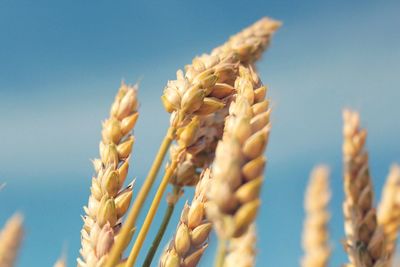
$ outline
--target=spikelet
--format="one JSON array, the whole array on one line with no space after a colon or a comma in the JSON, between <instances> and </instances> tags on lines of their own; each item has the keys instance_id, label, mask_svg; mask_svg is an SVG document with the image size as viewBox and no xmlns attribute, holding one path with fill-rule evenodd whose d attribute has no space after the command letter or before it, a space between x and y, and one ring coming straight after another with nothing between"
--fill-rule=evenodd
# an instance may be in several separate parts
<instances>
[{"instance_id":1,"label":"spikelet","mask_svg":"<svg viewBox=\"0 0 400 267\"><path fill-rule=\"evenodd\" d=\"M114 242L115 238L118 238L118 232L121 226L121 221L129 206L132 196L132 183L125 188L122 188L128 173L129 161L134 140L134 137L130 134L135 124L138 117L137 86L131 86L122 84L111 108L110 117L103 123L102 140L100 143L100 159L93 160L96 176L92 178L91 194L89 198L88 206L84 208L86 214L83 218L84 224L81 234L81 240L82 246L80 253L82 258L77 258L78 266L103 266L107 256Z\"/></svg>"},{"instance_id":2,"label":"spikelet","mask_svg":"<svg viewBox=\"0 0 400 267\"><path fill-rule=\"evenodd\" d=\"M224 261L224 267L251 267L255 266L256 250L256 228L254 223L249 226L245 234L238 238L234 238L230 240L229 249Z\"/></svg>"},{"instance_id":3,"label":"spikelet","mask_svg":"<svg viewBox=\"0 0 400 267\"><path fill-rule=\"evenodd\" d=\"M4 227L0 233L0 267L10 267L14 266L17 256L18 252L23 236L23 217L19 214L15 214L9 219Z\"/></svg>"},{"instance_id":4,"label":"spikelet","mask_svg":"<svg viewBox=\"0 0 400 267\"><path fill-rule=\"evenodd\" d=\"M199 174L195 170L208 165L213 161L216 145L222 136L224 125L224 120L227 115L232 96L235 92L234 83L238 75L238 63L254 63L268 46L272 35L279 27L280 23L267 18L264 18L231 38L226 44L213 50L212 54L207 54L194 58L191 65L185 66L185 73L179 69L176 81L169 81L162 98L166 110L171 113L171 125L180 128L177 133L178 144L171 149L171 158L179 158L178 168L170 182L180 186L196 184Z\"/></svg>"},{"instance_id":5,"label":"spikelet","mask_svg":"<svg viewBox=\"0 0 400 267\"><path fill-rule=\"evenodd\" d=\"M396 245L398 233L400 226L400 165L393 165L391 168L384 187L380 204L378 208L378 225L383 228L385 239L385 251L389 258L388 261L391 262L393 258L394 254L396 250Z\"/></svg>"},{"instance_id":6,"label":"spikelet","mask_svg":"<svg viewBox=\"0 0 400 267\"><path fill-rule=\"evenodd\" d=\"M180 222L177 228L175 235L161 257L160 262L160 267L169 267L173 266L192 267L196 266L208 245L207 243L208 237L212 227L211 223L205 218L206 195L206 191L209 187L211 177L211 173L210 169L205 169L202 173L199 182L196 187L194 197L190 206L186 203L185 205L180 218ZM177 265L169 265L174 261Z\"/></svg>"},{"instance_id":7,"label":"spikelet","mask_svg":"<svg viewBox=\"0 0 400 267\"><path fill-rule=\"evenodd\" d=\"M330 218L330 215L327 209L331 194L329 188L329 171L327 167L322 165L315 168L312 173L307 189L305 197L305 204L306 218L304 223L302 245L303 243L304 255L301 264L302 267L323 267L328 266L328 261L330 256L330 252L328 226L328 222Z\"/></svg>"},{"instance_id":8,"label":"spikelet","mask_svg":"<svg viewBox=\"0 0 400 267\"><path fill-rule=\"evenodd\" d=\"M218 140L222 137L225 118L227 116L230 100L228 100L227 104L223 109L219 110L213 114L199 117L199 116L194 117L192 121L196 121L199 123L195 132L196 136L196 140L194 144L185 148L176 144L171 146L170 151L171 158L179 158L178 166L170 182L175 185L181 186L191 186L197 184L201 170L212 162L214 158L215 150ZM180 158L175 154L181 153Z\"/></svg>"},{"instance_id":9,"label":"spikelet","mask_svg":"<svg viewBox=\"0 0 400 267\"><path fill-rule=\"evenodd\" d=\"M367 134L365 129L360 129L360 119L358 113L347 110L343 111L344 126L343 130L344 138L343 149L344 171L344 185L345 199L343 205L343 209L345 221L345 225L346 241L345 248L348 254L351 266L360 266L364 267L379 266L386 266L386 261L383 249L384 247L384 235L382 230L377 227L377 220L376 211L373 205L374 201L373 188L369 171L367 150L364 149Z\"/></svg>"},{"instance_id":10,"label":"spikelet","mask_svg":"<svg viewBox=\"0 0 400 267\"><path fill-rule=\"evenodd\" d=\"M207 207L207 216L213 223L218 235L224 239L241 236L255 219L260 203L259 195L263 179L263 172L266 161L264 154L270 131L270 113L269 102L265 100L266 88L261 83L257 75L252 68L241 66L239 71L240 75L235 82L235 87L237 91L236 99L231 104L222 139L218 144L216 151L216 156L212 168L213 177L212 184L208 193L209 203Z\"/></svg>"}]
</instances>

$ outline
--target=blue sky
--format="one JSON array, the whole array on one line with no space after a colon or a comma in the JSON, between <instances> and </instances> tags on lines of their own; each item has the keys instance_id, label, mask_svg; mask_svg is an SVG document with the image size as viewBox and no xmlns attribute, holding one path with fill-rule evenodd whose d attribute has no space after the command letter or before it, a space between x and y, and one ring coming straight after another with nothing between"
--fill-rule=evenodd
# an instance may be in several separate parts
<instances>
[{"instance_id":1,"label":"blue sky","mask_svg":"<svg viewBox=\"0 0 400 267\"><path fill-rule=\"evenodd\" d=\"M121 79L131 82L141 81L140 95L141 113L135 133L137 140L134 149L131 176L137 178L137 186L141 184L168 124L168 116L161 106L160 96L167 80L174 78L175 71L191 61L193 56L209 51L228 37L263 16L269 16L283 21L284 25L274 38L272 45L258 66L262 79L270 88L269 94L273 105L273 130L267 154L269 159L263 191L263 205L258 219L259 239L258 266L296 266L301 256L300 240L303 216L303 194L310 170L316 163L326 163L332 167L331 185L333 193L331 231L334 248L331 266L337 266L346 260L339 241L343 238L341 207L342 195L341 170L341 109L351 107L361 111L363 124L369 131L368 143L372 172L378 197L390 164L400 161L399 87L400 49L399 17L400 3L396 1L152 1L22 1L1 0L0 8L0 181L7 181L7 186L0 194L0 223L17 210L25 214L26 235L18 266L50 266L63 250L67 249L69 265L74 266L78 254L82 207L87 201L92 171L90 160L98 155L101 121L105 118ZM210 266L213 258L213 238L211 246L201 266ZM171 236L176 224L176 218L168 230Z\"/></svg>"}]
</instances>

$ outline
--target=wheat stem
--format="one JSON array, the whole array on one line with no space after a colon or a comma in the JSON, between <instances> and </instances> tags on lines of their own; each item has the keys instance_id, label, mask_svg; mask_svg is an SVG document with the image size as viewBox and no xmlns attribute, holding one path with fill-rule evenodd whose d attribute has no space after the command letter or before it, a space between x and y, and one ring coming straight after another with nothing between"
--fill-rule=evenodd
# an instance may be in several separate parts
<instances>
[{"instance_id":1,"label":"wheat stem","mask_svg":"<svg viewBox=\"0 0 400 267\"><path fill-rule=\"evenodd\" d=\"M167 187L168 183L176 168L177 164L177 160L173 159L170 166L168 166L167 170L158 188L155 196L152 202L149 210L147 214L144 222L136 240L128 258L128 260L125 266L128 267L132 267L136 260L144 241L154 217L160 203L163 195Z\"/></svg>"},{"instance_id":2,"label":"wheat stem","mask_svg":"<svg viewBox=\"0 0 400 267\"><path fill-rule=\"evenodd\" d=\"M144 262L143 267L150 267L152 261L161 241L165 233L167 227L169 223L175 207L176 203L175 201L168 203L168 206L165 212L163 219L159 228L156 236L153 241L153 242L148 252ZM175 186L174 189L174 194L180 192L180 188Z\"/></svg>"},{"instance_id":3,"label":"wheat stem","mask_svg":"<svg viewBox=\"0 0 400 267\"><path fill-rule=\"evenodd\" d=\"M216 252L215 262L214 266L217 267L222 267L224 266L224 262L226 254L226 248L227 242L225 239L219 238L218 241L217 254Z\"/></svg>"},{"instance_id":4,"label":"wheat stem","mask_svg":"<svg viewBox=\"0 0 400 267\"><path fill-rule=\"evenodd\" d=\"M175 128L171 127L167 130L167 133L164 138L155 159L147 176L144 183L139 192L127 217L126 221L121 230L120 237L116 242L111 251L107 262L106 267L113 267L118 261L119 255L122 254L126 244L129 240L130 233L134 227L140 211L154 182L161 165L175 134Z\"/></svg>"}]
</instances>

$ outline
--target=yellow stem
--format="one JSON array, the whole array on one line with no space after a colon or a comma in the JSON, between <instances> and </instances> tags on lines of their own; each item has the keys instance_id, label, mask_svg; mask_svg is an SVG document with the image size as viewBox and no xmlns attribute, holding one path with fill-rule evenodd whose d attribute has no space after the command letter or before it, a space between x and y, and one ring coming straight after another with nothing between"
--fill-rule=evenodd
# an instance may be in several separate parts
<instances>
[{"instance_id":1,"label":"yellow stem","mask_svg":"<svg viewBox=\"0 0 400 267\"><path fill-rule=\"evenodd\" d=\"M218 243L217 252L215 260L215 267L223 267L224 265L225 258L226 254L226 240L222 238L219 238Z\"/></svg>"},{"instance_id":2,"label":"yellow stem","mask_svg":"<svg viewBox=\"0 0 400 267\"><path fill-rule=\"evenodd\" d=\"M128 244L132 235L132 230L134 229L136 221L145 201L152 186L153 185L161 165L170 145L173 140L175 133L175 127L169 127L166 135L163 140L155 159L143 184L124 223L118 236L111 250L107 261L105 267L112 267L116 266L119 261L124 250Z\"/></svg>"},{"instance_id":3,"label":"yellow stem","mask_svg":"<svg viewBox=\"0 0 400 267\"><path fill-rule=\"evenodd\" d=\"M177 160L173 159L164 176L154 198L146 217L142 227L139 233L126 263L125 262L125 267L132 267L134 264L140 251L155 215L164 193L166 189L170 179L174 172L176 168L177 164Z\"/></svg>"}]
</instances>

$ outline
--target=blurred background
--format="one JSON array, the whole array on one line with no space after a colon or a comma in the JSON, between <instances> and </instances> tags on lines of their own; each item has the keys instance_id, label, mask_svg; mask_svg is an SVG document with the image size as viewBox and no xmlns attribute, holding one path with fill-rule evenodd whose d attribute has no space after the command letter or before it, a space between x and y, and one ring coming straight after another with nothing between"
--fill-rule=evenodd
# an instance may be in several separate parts
<instances>
[{"instance_id":1,"label":"blurred background","mask_svg":"<svg viewBox=\"0 0 400 267\"><path fill-rule=\"evenodd\" d=\"M321 1L118 1L34 1L0 0L0 182L8 183L0 193L0 225L17 210L25 215L26 235L17 266L51 266L64 249L67 253L69 266L75 266L79 250L82 208L87 202L92 171L90 160L98 156L101 121L107 117L110 105L122 79L130 83L140 82L140 117L135 131L136 141L130 175L137 178L136 190L141 185L168 125L168 115L162 108L160 97L168 79L174 79L176 70L191 62L192 58L222 43L230 36L264 16L269 16L283 21L284 25L275 36L270 48L258 65L262 79L270 88L269 95L273 104L273 129L267 154L269 159L262 198L263 204L258 219L259 241L258 266L297 266L302 253L300 245L303 215L303 195L310 171L315 164L326 162L332 169L331 183L333 194L331 207L332 217L330 228L333 247L331 266L338 266L347 260L339 241L344 237L341 209L342 194L341 159L341 112L344 107L351 107L361 112L363 125L369 130L368 146L373 177L378 199L390 164L400 161L400 104L400 31L400 1L332 1L327 4ZM215 239L211 238L211 246L200 266L212 266ZM180 210L178 206L163 243L167 243L175 228ZM145 243L147 248L153 237L154 229ZM155 227L163 216L160 211L155 221ZM143 252L138 263L145 257Z\"/></svg>"}]
</instances>

